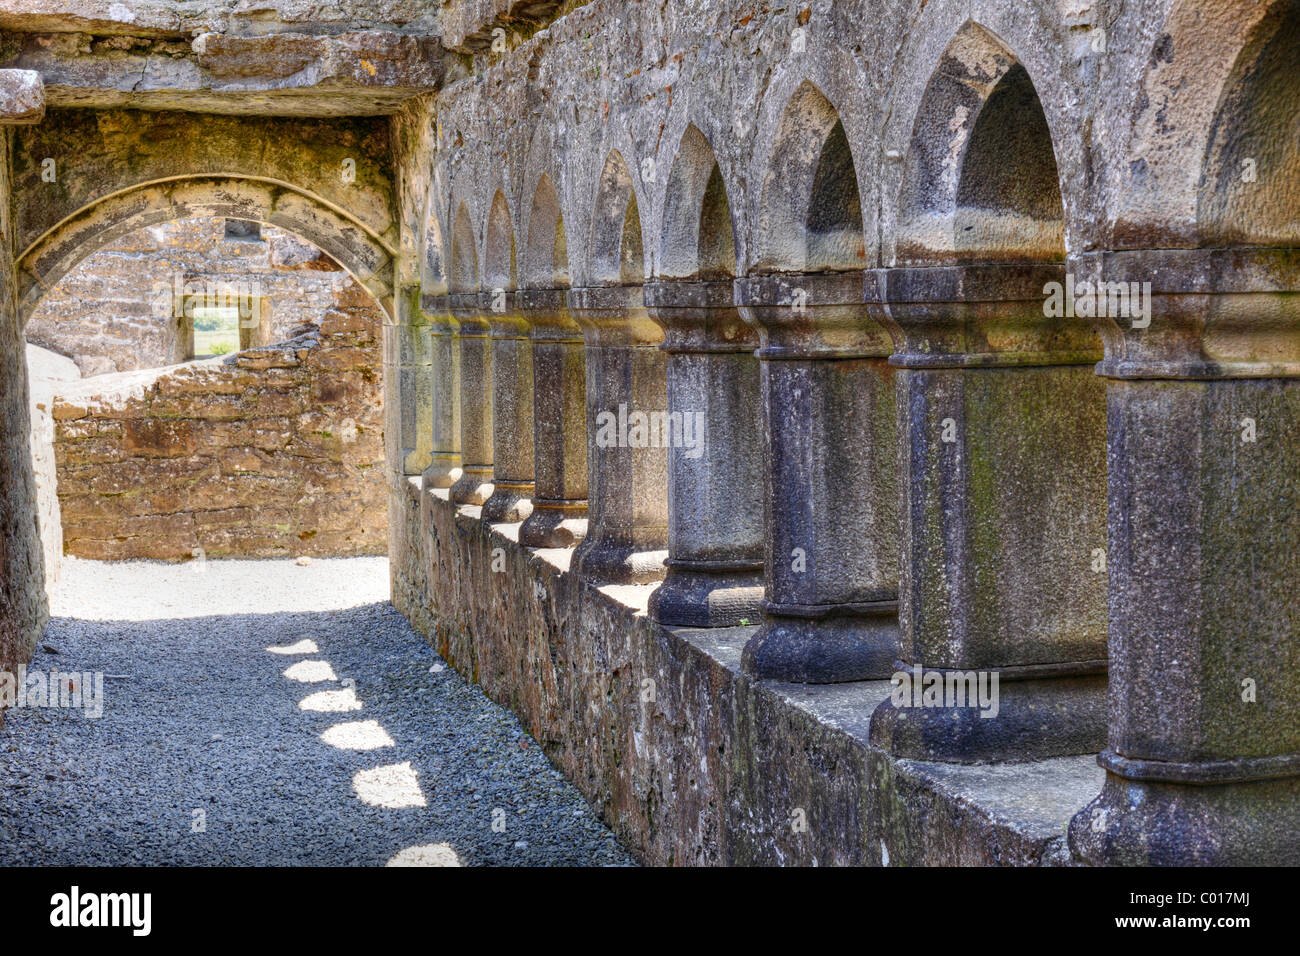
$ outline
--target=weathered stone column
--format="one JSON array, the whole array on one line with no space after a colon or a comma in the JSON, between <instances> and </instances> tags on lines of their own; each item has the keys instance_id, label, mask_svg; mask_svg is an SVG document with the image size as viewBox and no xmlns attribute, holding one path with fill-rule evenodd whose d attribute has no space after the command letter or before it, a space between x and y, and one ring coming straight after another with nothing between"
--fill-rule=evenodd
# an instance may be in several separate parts
<instances>
[{"instance_id":1,"label":"weathered stone column","mask_svg":"<svg viewBox=\"0 0 1300 956\"><path fill-rule=\"evenodd\" d=\"M423 487L428 488L451 488L463 475L461 445L460 396L460 358L459 325L452 313L447 295L422 298L422 309L426 319L430 345L430 421L431 443L429 464L423 474Z\"/></svg>"},{"instance_id":2,"label":"weathered stone column","mask_svg":"<svg viewBox=\"0 0 1300 956\"><path fill-rule=\"evenodd\" d=\"M888 332L868 317L862 302L862 273L771 276L735 280L736 300L745 319L759 331L766 460L764 489L768 516L765 561L765 623L744 649L742 663L747 673L760 678L822 683L889 677L897 655L898 525L897 445L892 373L885 357L892 351Z\"/></svg>"},{"instance_id":3,"label":"weathered stone column","mask_svg":"<svg viewBox=\"0 0 1300 956\"><path fill-rule=\"evenodd\" d=\"M532 354L527 320L516 308L517 296L511 292L492 299L492 310L489 314L492 364L494 469L492 496L483 504L482 519L491 522L521 522L531 514L534 489L534 402Z\"/></svg>"},{"instance_id":4,"label":"weathered stone column","mask_svg":"<svg viewBox=\"0 0 1300 956\"><path fill-rule=\"evenodd\" d=\"M583 330L586 362L589 510L589 532L574 554L571 568L593 584L644 584L662 579L664 572L663 561L667 554L667 451L652 432L655 414L666 414L666 360L659 347L664 335L644 309L641 286L571 289L568 294L569 310Z\"/></svg>"},{"instance_id":5,"label":"weathered stone column","mask_svg":"<svg viewBox=\"0 0 1300 956\"><path fill-rule=\"evenodd\" d=\"M1117 252L1080 257L1079 272L1114 282L1151 282L1150 326L1121 319L1103 326L1108 419L1110 707L1109 744L1098 760L1108 772L1102 793L1073 819L1068 835L1074 853L1093 864L1300 864L1300 515L1300 251L1292 249L1218 249Z\"/></svg>"},{"instance_id":6,"label":"weathered stone column","mask_svg":"<svg viewBox=\"0 0 1300 956\"><path fill-rule=\"evenodd\" d=\"M491 331L489 308L490 296L460 294L448 296L450 311L457 324L460 356L459 391L462 474L451 488L450 499L457 504L482 505L492 494L494 428Z\"/></svg>"},{"instance_id":7,"label":"weathered stone column","mask_svg":"<svg viewBox=\"0 0 1300 956\"><path fill-rule=\"evenodd\" d=\"M395 301L396 321L386 321L383 330L386 414L386 449L389 461L403 475L419 475L429 466L432 434L432 372L429 328L418 303L418 287L402 289Z\"/></svg>"},{"instance_id":8,"label":"weathered stone column","mask_svg":"<svg viewBox=\"0 0 1300 956\"><path fill-rule=\"evenodd\" d=\"M672 626L711 627L758 623L763 592L763 443L757 334L744 322L734 305L733 282L655 282L643 287L649 316L663 328L665 340L661 348L667 355L667 402L670 431L668 467L669 553L665 581L649 598L649 614L657 621Z\"/></svg>"},{"instance_id":9,"label":"weathered stone column","mask_svg":"<svg viewBox=\"0 0 1300 956\"><path fill-rule=\"evenodd\" d=\"M582 331L569 312L564 289L524 290L518 293L518 310L529 320L532 354L534 409L533 453L535 489L532 501L533 510L520 528L520 543L529 547L552 548L572 546L585 537L587 530L587 431L585 358Z\"/></svg>"},{"instance_id":10,"label":"weathered stone column","mask_svg":"<svg viewBox=\"0 0 1300 956\"><path fill-rule=\"evenodd\" d=\"M1104 387L1092 368L1101 355L1101 342L1087 317L1046 317L1044 308L1053 287L1065 294L1065 271L1060 264L896 268L867 273L867 301L894 334L898 420L903 444L903 558L900 589L900 679L895 697L879 706L871 721L871 742L900 757L967 763L1028 759L1093 752L1102 747L1105 731L1106 645Z\"/></svg>"}]
</instances>

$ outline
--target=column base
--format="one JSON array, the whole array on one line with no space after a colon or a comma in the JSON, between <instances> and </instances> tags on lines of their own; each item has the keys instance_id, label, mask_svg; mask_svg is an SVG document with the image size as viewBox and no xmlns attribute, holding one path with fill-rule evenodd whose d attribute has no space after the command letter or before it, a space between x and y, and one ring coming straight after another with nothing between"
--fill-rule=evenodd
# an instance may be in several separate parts
<instances>
[{"instance_id":1,"label":"column base","mask_svg":"<svg viewBox=\"0 0 1300 956\"><path fill-rule=\"evenodd\" d=\"M896 703L893 696L876 707L870 722L870 743L899 758L965 764L1034 760L1096 752L1105 746L1107 734L1107 677L1103 664L1065 665L1065 673L1055 677L1041 666L996 668L934 669L897 664L895 691L905 703ZM977 680L974 686L959 676L973 674ZM932 682L927 696L926 683Z\"/></svg>"},{"instance_id":2,"label":"column base","mask_svg":"<svg viewBox=\"0 0 1300 956\"><path fill-rule=\"evenodd\" d=\"M755 679L817 684L879 679L887 679L894 671L898 655L899 631L896 602L878 602L867 604L812 606L779 605L764 601L762 607L768 620L746 644L742 654L742 670Z\"/></svg>"},{"instance_id":3,"label":"column base","mask_svg":"<svg viewBox=\"0 0 1300 956\"><path fill-rule=\"evenodd\" d=\"M534 548L568 548L576 545L586 537L588 528L586 499L558 500L534 498L532 502L533 510L520 528L519 541L522 546Z\"/></svg>"},{"instance_id":4,"label":"column base","mask_svg":"<svg viewBox=\"0 0 1300 956\"><path fill-rule=\"evenodd\" d=\"M650 617L662 625L701 628L744 626L757 623L760 618L764 586L762 561L696 561L669 558L665 563L668 570L662 584L650 595L648 609Z\"/></svg>"},{"instance_id":5,"label":"column base","mask_svg":"<svg viewBox=\"0 0 1300 956\"><path fill-rule=\"evenodd\" d=\"M462 461L459 455L451 455L434 453L430 465L422 472L422 480L424 489L435 488L451 488L463 477Z\"/></svg>"},{"instance_id":6,"label":"column base","mask_svg":"<svg viewBox=\"0 0 1300 956\"><path fill-rule=\"evenodd\" d=\"M1296 840L1296 822L1300 817L1300 777L1211 785L1194 785L1133 780L1108 772L1101 794L1075 815L1067 830L1071 852L1086 864L1114 866L1234 866L1247 865L1300 866L1300 841Z\"/></svg>"},{"instance_id":7,"label":"column base","mask_svg":"<svg viewBox=\"0 0 1300 956\"><path fill-rule=\"evenodd\" d=\"M451 487L450 499L453 503L463 505L483 505L493 493L492 477L494 468L490 465L464 465L462 477Z\"/></svg>"},{"instance_id":8,"label":"column base","mask_svg":"<svg viewBox=\"0 0 1300 956\"><path fill-rule=\"evenodd\" d=\"M571 569L589 583L599 586L610 584L648 584L661 581L665 575L664 562L668 555L667 550L644 550L640 547L588 537L578 546L572 560Z\"/></svg>"},{"instance_id":9,"label":"column base","mask_svg":"<svg viewBox=\"0 0 1300 956\"><path fill-rule=\"evenodd\" d=\"M492 523L505 523L522 522L530 516L533 510L532 497L534 490L534 482L513 482L499 480L494 483L492 494L483 505L481 516L482 520Z\"/></svg>"}]
</instances>

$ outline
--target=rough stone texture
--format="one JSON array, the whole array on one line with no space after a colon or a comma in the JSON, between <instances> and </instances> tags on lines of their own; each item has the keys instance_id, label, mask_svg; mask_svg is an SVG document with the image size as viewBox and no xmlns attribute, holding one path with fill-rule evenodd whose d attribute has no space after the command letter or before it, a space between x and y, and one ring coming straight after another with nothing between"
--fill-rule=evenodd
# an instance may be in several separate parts
<instances>
[{"instance_id":1,"label":"rough stone texture","mask_svg":"<svg viewBox=\"0 0 1300 956\"><path fill-rule=\"evenodd\" d=\"M226 360L207 360L163 370L97 377L60 394L54 409L58 479L66 552L80 557L189 559L199 550L207 557L370 554L384 551L387 533L383 497L383 407L379 376L380 316L372 301L353 284L319 326L309 325L284 344L241 352Z\"/></svg>"},{"instance_id":2,"label":"rough stone texture","mask_svg":"<svg viewBox=\"0 0 1300 956\"><path fill-rule=\"evenodd\" d=\"M483 686L488 697L511 706L554 764L570 776L622 842L647 863L669 865L881 865L953 864L1042 865L1062 863L1065 821L1096 792L1103 774L1090 757L988 767L960 767L893 760L867 744L867 719L891 688L886 681L821 686L756 683L740 672L740 649L756 628L664 629L643 614L650 586L593 588L567 569L572 549L530 551L516 545L517 525L486 525L473 507L453 508L442 491L422 491L418 480L404 479L393 490L398 524L391 567L395 603L450 664Z\"/></svg>"},{"instance_id":3,"label":"rough stone texture","mask_svg":"<svg viewBox=\"0 0 1300 956\"><path fill-rule=\"evenodd\" d=\"M231 115L342 116L391 114L407 99L433 88L442 78L444 53L437 37L373 32L350 32L328 36L291 32L245 37L205 31L191 39L109 36L80 32L27 34L18 39L16 52L0 58L0 66L39 72L44 77L50 107L69 107L171 109Z\"/></svg>"},{"instance_id":4,"label":"rough stone texture","mask_svg":"<svg viewBox=\"0 0 1300 956\"><path fill-rule=\"evenodd\" d=\"M72 357L84 376L145 369L186 360L184 338L179 333L173 298L189 282L196 289L235 289L235 294L259 297L270 323L258 330L268 344L284 340L292 328L306 322L318 323L352 279L319 250L274 227L264 227L261 239L227 238L225 218L168 222L133 232L84 260L44 297L24 330L28 341Z\"/></svg>"},{"instance_id":5,"label":"rough stone texture","mask_svg":"<svg viewBox=\"0 0 1300 956\"><path fill-rule=\"evenodd\" d=\"M28 125L38 123L44 118L46 99L41 73L32 70L0 69L0 125Z\"/></svg>"},{"instance_id":6,"label":"rough stone texture","mask_svg":"<svg viewBox=\"0 0 1300 956\"><path fill-rule=\"evenodd\" d=\"M211 116L203 118L187 113L105 110L51 110L44 123L17 132L13 163L14 179L26 198L17 205L18 307L26 319L52 286L83 259L131 231L173 220L217 216L254 220L286 229L328 253L392 313L394 292L397 227L387 124L375 119L317 120Z\"/></svg>"},{"instance_id":7,"label":"rough stone texture","mask_svg":"<svg viewBox=\"0 0 1300 956\"><path fill-rule=\"evenodd\" d=\"M681 431L670 437L668 472L669 551L665 580L649 599L650 616L665 625L697 627L745 625L758 622L763 591L763 414L751 399L759 391L760 367L753 354L759 338L733 307L730 283L678 283L661 283L645 288L650 315L664 330L667 360L667 405Z\"/></svg>"},{"instance_id":8,"label":"rough stone texture","mask_svg":"<svg viewBox=\"0 0 1300 956\"><path fill-rule=\"evenodd\" d=\"M0 671L11 670L27 661L48 617L41 540L39 534L39 507L36 481L29 444L32 430L24 346L21 329L12 306L14 293L12 258L11 183L7 164L0 163L0 586Z\"/></svg>"},{"instance_id":9,"label":"rough stone texture","mask_svg":"<svg viewBox=\"0 0 1300 956\"><path fill-rule=\"evenodd\" d=\"M533 511L520 527L520 543L534 547L568 547L585 537L588 483L587 458L585 352L580 328L568 313L565 293L562 289L526 290L519 294L520 307L529 321L532 344L534 433L534 482Z\"/></svg>"}]
</instances>

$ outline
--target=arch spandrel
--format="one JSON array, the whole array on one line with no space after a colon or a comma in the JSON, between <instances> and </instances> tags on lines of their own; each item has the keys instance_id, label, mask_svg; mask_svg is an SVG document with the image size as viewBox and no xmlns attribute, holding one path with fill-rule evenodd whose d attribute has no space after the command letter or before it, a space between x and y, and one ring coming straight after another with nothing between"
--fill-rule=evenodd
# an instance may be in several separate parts
<instances>
[{"instance_id":1,"label":"arch spandrel","mask_svg":"<svg viewBox=\"0 0 1300 956\"><path fill-rule=\"evenodd\" d=\"M156 183L195 177L263 180L313 194L319 203L354 221L386 247L396 250L400 232L387 122L377 118L314 120L118 110L57 109L48 111L44 123L16 130L13 153L16 249L25 250L79 211L113 196Z\"/></svg>"}]
</instances>

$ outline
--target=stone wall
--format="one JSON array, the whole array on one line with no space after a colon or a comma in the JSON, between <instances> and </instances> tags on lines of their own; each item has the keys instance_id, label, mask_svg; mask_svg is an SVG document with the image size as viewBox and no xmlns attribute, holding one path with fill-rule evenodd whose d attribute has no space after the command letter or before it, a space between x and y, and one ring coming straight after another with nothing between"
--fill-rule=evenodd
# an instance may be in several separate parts
<instances>
[{"instance_id":1,"label":"stone wall","mask_svg":"<svg viewBox=\"0 0 1300 956\"><path fill-rule=\"evenodd\" d=\"M649 586L594 587L568 568L573 549L527 549L517 543L519 525L483 523L477 507L450 505L446 490L423 490L414 478L397 480L391 569L393 601L454 668L481 685L487 696L513 710L553 763L570 777L624 844L653 865L1057 865L1070 862L1063 833L1067 822L1095 793L1104 775L1091 755L996 766L956 766L895 759L869 742L869 716L892 692L889 680L813 686L754 680L740 670L741 649L757 627L671 629L645 615Z\"/></svg>"},{"instance_id":2,"label":"stone wall","mask_svg":"<svg viewBox=\"0 0 1300 956\"><path fill-rule=\"evenodd\" d=\"M98 376L61 393L54 404L55 448L66 554L95 559L222 557L377 554L385 552L387 536L383 476L383 408L380 353L381 313L363 289L351 282L318 326L310 322L284 343L166 369Z\"/></svg>"},{"instance_id":3,"label":"stone wall","mask_svg":"<svg viewBox=\"0 0 1300 956\"><path fill-rule=\"evenodd\" d=\"M31 416L31 444L37 496L37 516L43 549L46 590L50 591L60 578L63 550L62 526L57 493L57 473L53 448L54 424L52 413L55 391L77 381L81 376L74 362L64 356L27 344L26 350Z\"/></svg>"},{"instance_id":4,"label":"stone wall","mask_svg":"<svg viewBox=\"0 0 1300 956\"><path fill-rule=\"evenodd\" d=\"M38 519L36 484L29 444L31 427L26 368L21 327L11 305L14 300L10 178L8 166L0 162L0 671L10 670L27 661L48 617ZM6 145L11 133L0 129Z\"/></svg>"},{"instance_id":5,"label":"stone wall","mask_svg":"<svg viewBox=\"0 0 1300 956\"><path fill-rule=\"evenodd\" d=\"M43 298L24 331L28 341L72 358L85 376L157 367L187 360L172 303L173 294L188 283L241 290L262 297L270 311L270 326L266 333L269 342L281 341L296 324L319 321L349 278L342 268L318 250L282 230L266 225L258 238L228 238L225 218L206 218L163 223L131 233L88 258L70 272Z\"/></svg>"}]
</instances>

